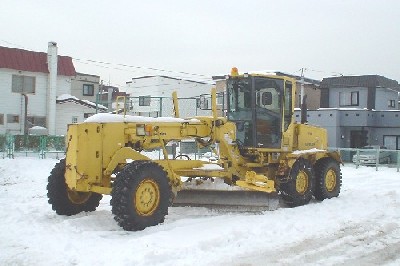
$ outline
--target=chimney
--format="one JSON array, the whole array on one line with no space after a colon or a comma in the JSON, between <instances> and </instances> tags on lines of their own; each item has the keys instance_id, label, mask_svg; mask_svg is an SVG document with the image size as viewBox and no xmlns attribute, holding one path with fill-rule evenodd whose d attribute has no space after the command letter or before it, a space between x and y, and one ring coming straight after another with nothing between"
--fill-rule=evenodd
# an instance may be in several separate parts
<instances>
[{"instance_id":1,"label":"chimney","mask_svg":"<svg viewBox=\"0 0 400 266\"><path fill-rule=\"evenodd\" d=\"M47 61L49 73L48 83L47 100L47 126L49 135L55 135L56 113L56 108L57 86L57 75L58 63L57 46L57 42L48 42L48 48Z\"/></svg>"}]
</instances>

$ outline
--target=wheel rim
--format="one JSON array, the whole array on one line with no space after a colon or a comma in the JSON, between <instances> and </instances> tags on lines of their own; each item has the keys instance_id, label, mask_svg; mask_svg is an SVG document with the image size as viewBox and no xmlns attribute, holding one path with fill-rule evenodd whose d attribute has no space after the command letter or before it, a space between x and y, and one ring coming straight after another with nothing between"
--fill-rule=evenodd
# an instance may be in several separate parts
<instances>
[{"instance_id":1,"label":"wheel rim","mask_svg":"<svg viewBox=\"0 0 400 266\"><path fill-rule=\"evenodd\" d=\"M91 196L91 192L79 192L68 189L67 193L68 197L68 198L72 203L77 204L82 204L86 202L90 197Z\"/></svg>"},{"instance_id":2,"label":"wheel rim","mask_svg":"<svg viewBox=\"0 0 400 266\"><path fill-rule=\"evenodd\" d=\"M336 185L336 174L334 170L333 169L329 169L326 174L325 181L325 186L328 192L331 192L335 189Z\"/></svg>"},{"instance_id":3,"label":"wheel rim","mask_svg":"<svg viewBox=\"0 0 400 266\"><path fill-rule=\"evenodd\" d=\"M303 194L307 191L308 185L308 175L304 171L300 171L297 176L296 179L296 190L299 194Z\"/></svg>"},{"instance_id":4,"label":"wheel rim","mask_svg":"<svg viewBox=\"0 0 400 266\"><path fill-rule=\"evenodd\" d=\"M157 208L159 204L160 198L160 192L157 183L149 179L144 179L138 186L135 194L134 203L137 213L143 216L148 216L154 213Z\"/></svg>"}]
</instances>

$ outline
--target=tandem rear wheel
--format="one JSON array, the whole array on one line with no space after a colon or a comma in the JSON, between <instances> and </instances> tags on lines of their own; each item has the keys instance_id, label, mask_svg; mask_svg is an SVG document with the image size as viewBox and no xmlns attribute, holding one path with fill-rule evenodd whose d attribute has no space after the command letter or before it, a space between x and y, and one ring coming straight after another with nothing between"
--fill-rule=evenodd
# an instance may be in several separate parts
<instances>
[{"instance_id":1,"label":"tandem rear wheel","mask_svg":"<svg viewBox=\"0 0 400 266\"><path fill-rule=\"evenodd\" d=\"M304 205L308 203L311 199L313 195L314 173L312 168L312 164L307 159L299 158L293 165L290 171L287 181L281 184L280 190L280 194L281 198L286 205L290 207L294 207Z\"/></svg>"}]
</instances>

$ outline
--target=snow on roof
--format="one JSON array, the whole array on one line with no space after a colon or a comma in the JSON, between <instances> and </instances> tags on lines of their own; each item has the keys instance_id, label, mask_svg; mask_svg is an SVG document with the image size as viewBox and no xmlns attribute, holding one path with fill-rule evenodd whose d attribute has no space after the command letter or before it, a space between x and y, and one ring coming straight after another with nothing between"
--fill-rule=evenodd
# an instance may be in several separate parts
<instances>
[{"instance_id":1,"label":"snow on roof","mask_svg":"<svg viewBox=\"0 0 400 266\"><path fill-rule=\"evenodd\" d=\"M92 116L88 118L83 122L88 123L110 123L125 122L140 123L163 122L179 122L177 123L187 122L200 123L200 120L196 119L188 119L169 117L159 117L155 118L151 117L133 116L129 115L124 115L104 113L100 113Z\"/></svg>"},{"instance_id":2,"label":"snow on roof","mask_svg":"<svg viewBox=\"0 0 400 266\"><path fill-rule=\"evenodd\" d=\"M82 100L74 96L67 94L63 94L59 96L58 95L56 102L57 100L57 103L73 102L92 108L96 108L96 103L86 100ZM98 104L97 103L97 108L105 110L109 109L108 108L102 105Z\"/></svg>"}]
</instances>

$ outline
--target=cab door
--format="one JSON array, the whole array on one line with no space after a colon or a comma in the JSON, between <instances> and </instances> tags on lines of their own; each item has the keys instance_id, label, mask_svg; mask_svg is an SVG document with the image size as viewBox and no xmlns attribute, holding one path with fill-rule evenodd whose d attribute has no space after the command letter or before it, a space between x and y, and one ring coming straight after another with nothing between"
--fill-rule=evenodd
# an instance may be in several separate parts
<instances>
[{"instance_id":1,"label":"cab door","mask_svg":"<svg viewBox=\"0 0 400 266\"><path fill-rule=\"evenodd\" d=\"M283 80L270 78L255 77L254 80L255 106L255 132L256 146L262 148L281 148L282 128L282 111L283 93L284 85Z\"/></svg>"}]
</instances>

